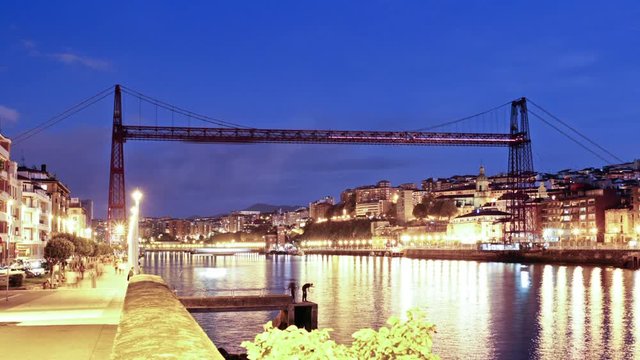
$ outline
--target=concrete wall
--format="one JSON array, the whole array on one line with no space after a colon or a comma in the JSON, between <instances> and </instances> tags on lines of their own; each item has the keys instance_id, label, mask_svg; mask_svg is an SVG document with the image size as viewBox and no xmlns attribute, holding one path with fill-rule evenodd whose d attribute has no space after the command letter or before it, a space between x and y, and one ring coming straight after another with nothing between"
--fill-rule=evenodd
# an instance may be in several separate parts
<instances>
[{"instance_id":1,"label":"concrete wall","mask_svg":"<svg viewBox=\"0 0 640 360\"><path fill-rule=\"evenodd\" d=\"M129 283L124 303L122 317L117 332L111 358L120 360L149 359L224 359L206 334L164 282L161 277L152 275L138 275L133 277Z\"/></svg>"},{"instance_id":2,"label":"concrete wall","mask_svg":"<svg viewBox=\"0 0 640 360\"><path fill-rule=\"evenodd\" d=\"M404 253L405 257L423 259L468 260L502 262L533 263L565 264L580 265L609 266L632 269L640 267L640 252L636 251L620 250L551 250L531 252L484 251L472 250L448 250L426 249L407 249Z\"/></svg>"}]
</instances>

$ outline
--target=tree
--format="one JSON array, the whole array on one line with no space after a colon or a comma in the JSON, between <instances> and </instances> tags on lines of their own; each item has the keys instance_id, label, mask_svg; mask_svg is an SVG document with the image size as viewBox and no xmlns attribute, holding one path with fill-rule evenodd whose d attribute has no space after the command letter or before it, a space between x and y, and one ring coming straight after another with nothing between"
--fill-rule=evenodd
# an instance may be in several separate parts
<instances>
[{"instance_id":1,"label":"tree","mask_svg":"<svg viewBox=\"0 0 640 360\"><path fill-rule=\"evenodd\" d=\"M444 218L449 218L457 213L457 208L453 199L437 198L432 194L428 194L423 197L422 202L414 207L413 215L417 218L423 219L427 217Z\"/></svg>"},{"instance_id":2,"label":"tree","mask_svg":"<svg viewBox=\"0 0 640 360\"><path fill-rule=\"evenodd\" d=\"M416 205L413 210L413 216L419 219L423 219L427 217L427 207L424 203L420 203Z\"/></svg>"},{"instance_id":3,"label":"tree","mask_svg":"<svg viewBox=\"0 0 640 360\"><path fill-rule=\"evenodd\" d=\"M75 245L64 237L55 237L47 242L44 251L44 255L51 269L57 264L65 260L73 255L75 250ZM53 276L53 271L51 271L51 276Z\"/></svg>"},{"instance_id":4,"label":"tree","mask_svg":"<svg viewBox=\"0 0 640 360\"><path fill-rule=\"evenodd\" d=\"M284 330L275 329L270 321L264 327L264 332L256 336L253 342L245 341L240 345L247 349L248 359L278 359L289 358L312 359L394 359L398 358L411 359L425 359L434 360L440 358L432 352L432 337L435 332L435 326L427 321L425 313L418 309L408 310L407 320L403 321L396 317L391 317L387 322L388 327L381 327L378 331L371 329L363 329L356 332L351 336L355 339L351 346L337 344L330 338L329 329L315 330L308 332L293 325Z\"/></svg>"},{"instance_id":5,"label":"tree","mask_svg":"<svg viewBox=\"0 0 640 360\"><path fill-rule=\"evenodd\" d=\"M92 256L94 252L94 246L90 240L72 235L70 235L70 241L74 244L75 248L75 256Z\"/></svg>"},{"instance_id":6,"label":"tree","mask_svg":"<svg viewBox=\"0 0 640 360\"><path fill-rule=\"evenodd\" d=\"M446 199L448 200L443 200L440 202L440 206L438 210L438 216L448 218L450 218L458 213L458 210L456 205L454 201L450 199Z\"/></svg>"},{"instance_id":7,"label":"tree","mask_svg":"<svg viewBox=\"0 0 640 360\"><path fill-rule=\"evenodd\" d=\"M111 255L113 252L113 250L109 244L104 243L100 242L101 243L94 243L93 250L94 248L93 255L95 257L105 255Z\"/></svg>"}]
</instances>

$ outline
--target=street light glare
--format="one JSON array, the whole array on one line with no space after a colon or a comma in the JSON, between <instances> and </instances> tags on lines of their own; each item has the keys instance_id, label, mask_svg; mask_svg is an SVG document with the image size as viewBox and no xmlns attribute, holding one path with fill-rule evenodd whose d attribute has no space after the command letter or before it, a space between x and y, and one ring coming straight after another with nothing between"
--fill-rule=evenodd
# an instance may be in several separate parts
<instances>
[{"instance_id":1,"label":"street light glare","mask_svg":"<svg viewBox=\"0 0 640 360\"><path fill-rule=\"evenodd\" d=\"M132 194L134 201L139 202L141 199L143 195L143 193L138 189L136 189Z\"/></svg>"}]
</instances>

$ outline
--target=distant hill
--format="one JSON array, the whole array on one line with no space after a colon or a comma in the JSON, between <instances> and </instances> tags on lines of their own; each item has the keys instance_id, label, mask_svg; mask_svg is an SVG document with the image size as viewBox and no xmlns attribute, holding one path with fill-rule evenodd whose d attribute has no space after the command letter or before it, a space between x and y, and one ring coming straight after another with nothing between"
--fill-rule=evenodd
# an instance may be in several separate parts
<instances>
[{"instance_id":1,"label":"distant hill","mask_svg":"<svg viewBox=\"0 0 640 360\"><path fill-rule=\"evenodd\" d=\"M280 205L274 205L261 203L257 203L252 205L242 210L247 211L259 211L263 213L266 213L278 211L280 208L284 212L293 211L303 206Z\"/></svg>"}]
</instances>

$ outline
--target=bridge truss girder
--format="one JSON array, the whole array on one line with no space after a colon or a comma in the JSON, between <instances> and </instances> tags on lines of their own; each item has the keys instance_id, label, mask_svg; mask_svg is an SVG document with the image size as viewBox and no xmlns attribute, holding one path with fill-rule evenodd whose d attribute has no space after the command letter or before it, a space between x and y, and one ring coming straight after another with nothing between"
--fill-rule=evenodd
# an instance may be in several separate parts
<instances>
[{"instance_id":1,"label":"bridge truss girder","mask_svg":"<svg viewBox=\"0 0 640 360\"><path fill-rule=\"evenodd\" d=\"M108 225L110 235L116 223L126 223L126 205L123 144L128 140L145 141L165 141L203 143L280 143L313 144L376 145L447 146L509 147L509 186L512 194L522 194L527 185L528 177L533 171L533 164L531 158L531 144L525 98L512 102L511 128L509 133L464 133L442 132L388 131L318 130L264 129L149 126L124 125L122 121L121 87L117 84L115 91L109 192ZM510 205L512 212L507 240L526 238L531 228L526 225L525 207L523 202L511 201Z\"/></svg>"}]
</instances>

